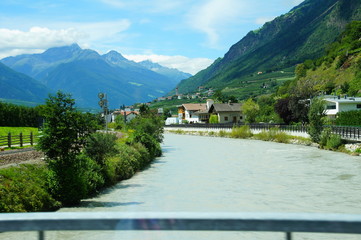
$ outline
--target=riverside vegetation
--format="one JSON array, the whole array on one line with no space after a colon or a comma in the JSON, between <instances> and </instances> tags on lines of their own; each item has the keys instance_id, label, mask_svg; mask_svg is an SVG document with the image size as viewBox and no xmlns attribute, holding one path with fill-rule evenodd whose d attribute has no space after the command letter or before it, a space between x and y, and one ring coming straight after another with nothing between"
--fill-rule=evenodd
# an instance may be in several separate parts
<instances>
[{"instance_id":1,"label":"riverside vegetation","mask_svg":"<svg viewBox=\"0 0 361 240\"><path fill-rule=\"evenodd\" d=\"M180 129L174 130L168 130L168 132L179 134L184 134L205 136L220 137L224 137L242 139L252 139L265 141L269 141L288 144L299 144L309 146L317 146L322 149L342 152L350 154L358 155L361 151L361 145L354 145L352 150L347 149L344 141L337 135L331 133L331 129L326 127L320 133L319 139L320 139L318 143L316 143L309 138L302 137L289 135L281 131L277 128L273 128L267 131L266 130L256 134L253 134L249 126L245 125L240 127L233 127L231 131L227 131L221 130L217 132L215 131L185 131Z\"/></svg>"},{"instance_id":2,"label":"riverside vegetation","mask_svg":"<svg viewBox=\"0 0 361 240\"><path fill-rule=\"evenodd\" d=\"M69 95L59 92L54 96L50 96L45 105L43 115L46 120L38 146L39 150L43 151L46 157L43 164L23 164L17 167L4 168L0 170L0 212L20 212L49 211L64 206L72 206L78 204L83 199L95 195L102 189L132 176L137 172L145 168L156 157L161 155L160 143L163 139L162 120L144 106L139 116L127 124L120 123L119 119L115 127L122 132L122 137L117 139L116 135L96 132L99 127L97 120L93 115L78 112L74 106L75 102Z\"/></svg>"}]
</instances>

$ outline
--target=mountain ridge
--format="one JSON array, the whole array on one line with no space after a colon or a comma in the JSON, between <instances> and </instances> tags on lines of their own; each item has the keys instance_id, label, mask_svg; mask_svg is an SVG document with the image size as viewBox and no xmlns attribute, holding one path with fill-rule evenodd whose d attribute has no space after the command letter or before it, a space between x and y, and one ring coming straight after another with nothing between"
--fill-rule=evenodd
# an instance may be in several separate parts
<instances>
[{"instance_id":1,"label":"mountain ridge","mask_svg":"<svg viewBox=\"0 0 361 240\"><path fill-rule=\"evenodd\" d=\"M199 86L213 87L223 89L230 84L239 85L243 78L250 74L261 72L281 70L285 68L291 67L306 60L321 56L329 43L333 42L338 35L343 31L347 23L353 20L361 19L361 3L357 0L307 0L286 13L265 24L259 30L251 31L244 37L230 48L223 58L217 59L211 66L192 77L181 82L178 86L179 92L184 93L194 91Z\"/></svg>"},{"instance_id":2,"label":"mountain ridge","mask_svg":"<svg viewBox=\"0 0 361 240\"><path fill-rule=\"evenodd\" d=\"M109 99L110 107L116 108L123 104L132 104L136 102L147 102L152 100L157 97L162 96L175 87L178 82L168 76L152 71L141 65L125 58L119 53L114 50L102 55L93 50L87 49L81 49L76 43L69 46L51 48L40 54L28 54L5 58L0 61L11 68L24 74L27 74L55 91L61 90L72 94L81 107L97 107L97 92L107 92Z\"/></svg>"}]
</instances>

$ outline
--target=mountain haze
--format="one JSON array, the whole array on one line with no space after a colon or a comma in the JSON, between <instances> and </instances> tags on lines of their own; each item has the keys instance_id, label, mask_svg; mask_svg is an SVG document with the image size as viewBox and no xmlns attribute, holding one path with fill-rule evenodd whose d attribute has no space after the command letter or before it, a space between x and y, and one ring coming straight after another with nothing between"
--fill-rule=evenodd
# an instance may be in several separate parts
<instances>
[{"instance_id":1,"label":"mountain haze","mask_svg":"<svg viewBox=\"0 0 361 240\"><path fill-rule=\"evenodd\" d=\"M143 61L138 63L148 69L155 72L165 76L167 77L171 80L176 84L177 84L182 80L186 79L192 76L191 74L180 71L176 69L172 68L165 67L157 63L147 60Z\"/></svg>"},{"instance_id":2,"label":"mountain haze","mask_svg":"<svg viewBox=\"0 0 361 240\"><path fill-rule=\"evenodd\" d=\"M273 21L268 22L261 28L257 30L249 32L245 37L231 47L224 57L216 60L211 66L192 77L181 82L178 87L181 93L193 91L199 86L213 87L221 89L230 86L236 88L242 84L243 79L251 74L259 72L263 73L286 69L306 60L320 57L324 52L327 45L334 41L339 34L343 31L348 23L354 20L361 20L361 0L305 0L305 1L287 13L274 19Z\"/></svg>"},{"instance_id":3,"label":"mountain haze","mask_svg":"<svg viewBox=\"0 0 361 240\"><path fill-rule=\"evenodd\" d=\"M83 50L76 44L69 46L52 48L40 54L29 54L6 58L1 61L15 70L31 76L51 89L56 91L59 90L72 94L79 106L86 107L98 108L98 101L97 96L99 92L103 92L107 93L109 102L111 108L116 108L124 104L128 105L137 102L147 102L164 95L177 85L176 83L168 77L150 70L137 63L128 60L119 53L115 51L111 51L107 54L101 55L95 51L87 49Z\"/></svg>"}]
</instances>

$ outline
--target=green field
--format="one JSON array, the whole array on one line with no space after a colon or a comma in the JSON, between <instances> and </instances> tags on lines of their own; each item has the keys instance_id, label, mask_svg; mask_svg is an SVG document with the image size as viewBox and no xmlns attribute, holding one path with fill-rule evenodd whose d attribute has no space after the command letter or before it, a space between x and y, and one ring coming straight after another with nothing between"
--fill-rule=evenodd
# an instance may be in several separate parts
<instances>
[{"instance_id":1,"label":"green field","mask_svg":"<svg viewBox=\"0 0 361 240\"><path fill-rule=\"evenodd\" d=\"M38 128L26 127L0 127L0 136L5 136L9 133L11 133L13 135L20 135L18 134L22 133L26 135L30 134L31 131L34 135L37 135L38 133Z\"/></svg>"}]
</instances>

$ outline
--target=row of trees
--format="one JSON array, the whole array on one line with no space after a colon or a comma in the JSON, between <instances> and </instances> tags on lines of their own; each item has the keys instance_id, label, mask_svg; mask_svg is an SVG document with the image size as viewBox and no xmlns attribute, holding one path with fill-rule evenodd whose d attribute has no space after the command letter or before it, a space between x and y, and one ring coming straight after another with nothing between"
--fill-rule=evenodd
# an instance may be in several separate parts
<instances>
[{"instance_id":1,"label":"row of trees","mask_svg":"<svg viewBox=\"0 0 361 240\"><path fill-rule=\"evenodd\" d=\"M28 107L16 105L13 104L0 102L0 126L21 127L39 127L42 123L41 111L41 107Z\"/></svg>"}]
</instances>

